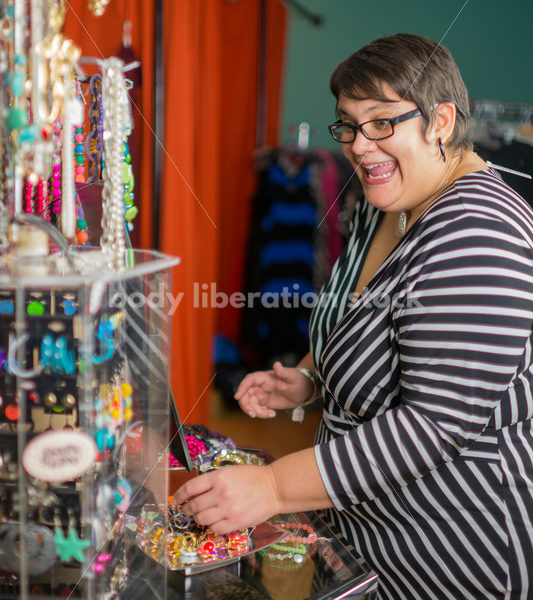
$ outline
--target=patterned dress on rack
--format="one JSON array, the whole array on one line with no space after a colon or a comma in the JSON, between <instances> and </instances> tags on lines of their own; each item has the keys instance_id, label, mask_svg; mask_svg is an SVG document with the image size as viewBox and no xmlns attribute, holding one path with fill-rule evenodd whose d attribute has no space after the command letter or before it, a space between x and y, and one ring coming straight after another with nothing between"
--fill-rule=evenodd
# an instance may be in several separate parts
<instances>
[{"instance_id":1,"label":"patterned dress on rack","mask_svg":"<svg viewBox=\"0 0 533 600\"><path fill-rule=\"evenodd\" d=\"M365 202L358 204L348 245L334 267L310 322L311 348L324 393L323 417L316 436L315 454L325 486L336 507L327 513L335 527L380 576L378 600L524 600L533 598L533 396L533 210L492 169L463 176L437 198L400 241L357 300L349 302L382 213Z\"/></svg>"}]
</instances>

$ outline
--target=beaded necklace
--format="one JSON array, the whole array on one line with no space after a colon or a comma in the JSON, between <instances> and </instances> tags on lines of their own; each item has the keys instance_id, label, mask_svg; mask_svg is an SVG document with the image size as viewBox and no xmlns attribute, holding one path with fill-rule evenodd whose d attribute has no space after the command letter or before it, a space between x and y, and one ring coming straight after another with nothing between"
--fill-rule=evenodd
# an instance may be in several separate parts
<instances>
[{"instance_id":1,"label":"beaded necklace","mask_svg":"<svg viewBox=\"0 0 533 600\"><path fill-rule=\"evenodd\" d=\"M123 269L126 250L124 218L124 206L123 163L124 141L131 132L132 125L126 86L123 71L124 62L117 58L112 58L107 61L102 80L102 95L104 112L103 133L105 157L102 227L102 234L100 243L103 251L108 257L108 265L112 268L119 270Z\"/></svg>"}]
</instances>

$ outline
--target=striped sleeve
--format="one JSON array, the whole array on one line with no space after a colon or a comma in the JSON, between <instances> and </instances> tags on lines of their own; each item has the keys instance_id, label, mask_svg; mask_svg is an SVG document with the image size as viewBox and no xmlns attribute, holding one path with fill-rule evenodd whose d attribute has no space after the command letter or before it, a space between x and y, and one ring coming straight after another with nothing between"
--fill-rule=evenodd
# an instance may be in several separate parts
<instances>
[{"instance_id":1,"label":"striped sleeve","mask_svg":"<svg viewBox=\"0 0 533 600\"><path fill-rule=\"evenodd\" d=\"M494 409L523 365L526 340L531 336L533 316L533 257L529 242L504 221L466 212L422 238L410 256L401 285L408 294L408 301L392 315L392 343L397 344L400 357L400 399L393 407L362 423L343 435L315 447L315 453L325 485L334 504L339 509L385 495L422 477L426 473L455 458L478 438L491 419Z\"/></svg>"}]
</instances>

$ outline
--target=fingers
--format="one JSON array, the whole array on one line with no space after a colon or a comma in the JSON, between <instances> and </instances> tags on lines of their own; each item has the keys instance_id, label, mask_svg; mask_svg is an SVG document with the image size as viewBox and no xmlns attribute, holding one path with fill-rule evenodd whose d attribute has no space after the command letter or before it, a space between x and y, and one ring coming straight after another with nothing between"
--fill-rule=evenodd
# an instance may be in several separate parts
<instances>
[{"instance_id":1,"label":"fingers","mask_svg":"<svg viewBox=\"0 0 533 600\"><path fill-rule=\"evenodd\" d=\"M257 524L277 513L280 508L272 469L268 466L242 465L234 465L221 468L188 481L174 494L174 501L181 504L182 511L187 515L193 516L197 523L208 526L216 533L224 533Z\"/></svg>"},{"instance_id":2,"label":"fingers","mask_svg":"<svg viewBox=\"0 0 533 600\"><path fill-rule=\"evenodd\" d=\"M173 502L177 505L182 505L199 495L207 492L212 489L213 485L209 474L205 474L189 480L176 491L173 496Z\"/></svg>"},{"instance_id":3,"label":"fingers","mask_svg":"<svg viewBox=\"0 0 533 600\"><path fill-rule=\"evenodd\" d=\"M237 400L241 399L251 389L255 387L263 388L268 387L269 382L272 375L272 371L259 371L247 375L240 383L234 396Z\"/></svg>"},{"instance_id":4,"label":"fingers","mask_svg":"<svg viewBox=\"0 0 533 600\"><path fill-rule=\"evenodd\" d=\"M268 399L266 395L260 392L254 393L250 392L244 397L239 402L241 409L252 418L258 417L259 418L271 418L276 416L276 412L267 406Z\"/></svg>"},{"instance_id":5,"label":"fingers","mask_svg":"<svg viewBox=\"0 0 533 600\"><path fill-rule=\"evenodd\" d=\"M279 379L288 383L290 383L294 378L294 368L288 367L283 366L281 362L277 361L273 364L273 371L275 376Z\"/></svg>"}]
</instances>

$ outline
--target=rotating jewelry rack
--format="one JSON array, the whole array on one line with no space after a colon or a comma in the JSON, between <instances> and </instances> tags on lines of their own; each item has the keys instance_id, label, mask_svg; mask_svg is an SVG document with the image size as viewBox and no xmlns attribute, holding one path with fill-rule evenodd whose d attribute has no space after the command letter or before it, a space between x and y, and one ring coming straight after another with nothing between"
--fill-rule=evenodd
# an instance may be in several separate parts
<instances>
[{"instance_id":1,"label":"rotating jewelry rack","mask_svg":"<svg viewBox=\"0 0 533 600\"><path fill-rule=\"evenodd\" d=\"M178 260L160 253L129 249L127 230L137 210L132 206L133 182L126 141L132 129L124 63L117 58L97 62L101 69L91 91L93 137L84 145L85 108L82 102L84 79L79 49L61 34L65 10L64 0L0 0L0 79L0 101L6 116L0 120L0 415L0 597L4 600L61 597L110 600L119 598L128 576L126 526L145 502L165 503L168 495L167 454L170 395L168 379L171 270ZM98 160L96 182L102 189L101 224L87 222L78 194L85 184L85 163ZM102 228L98 246L88 246L90 227ZM89 0L96 14L101 13L107 1Z\"/></svg>"}]
</instances>

